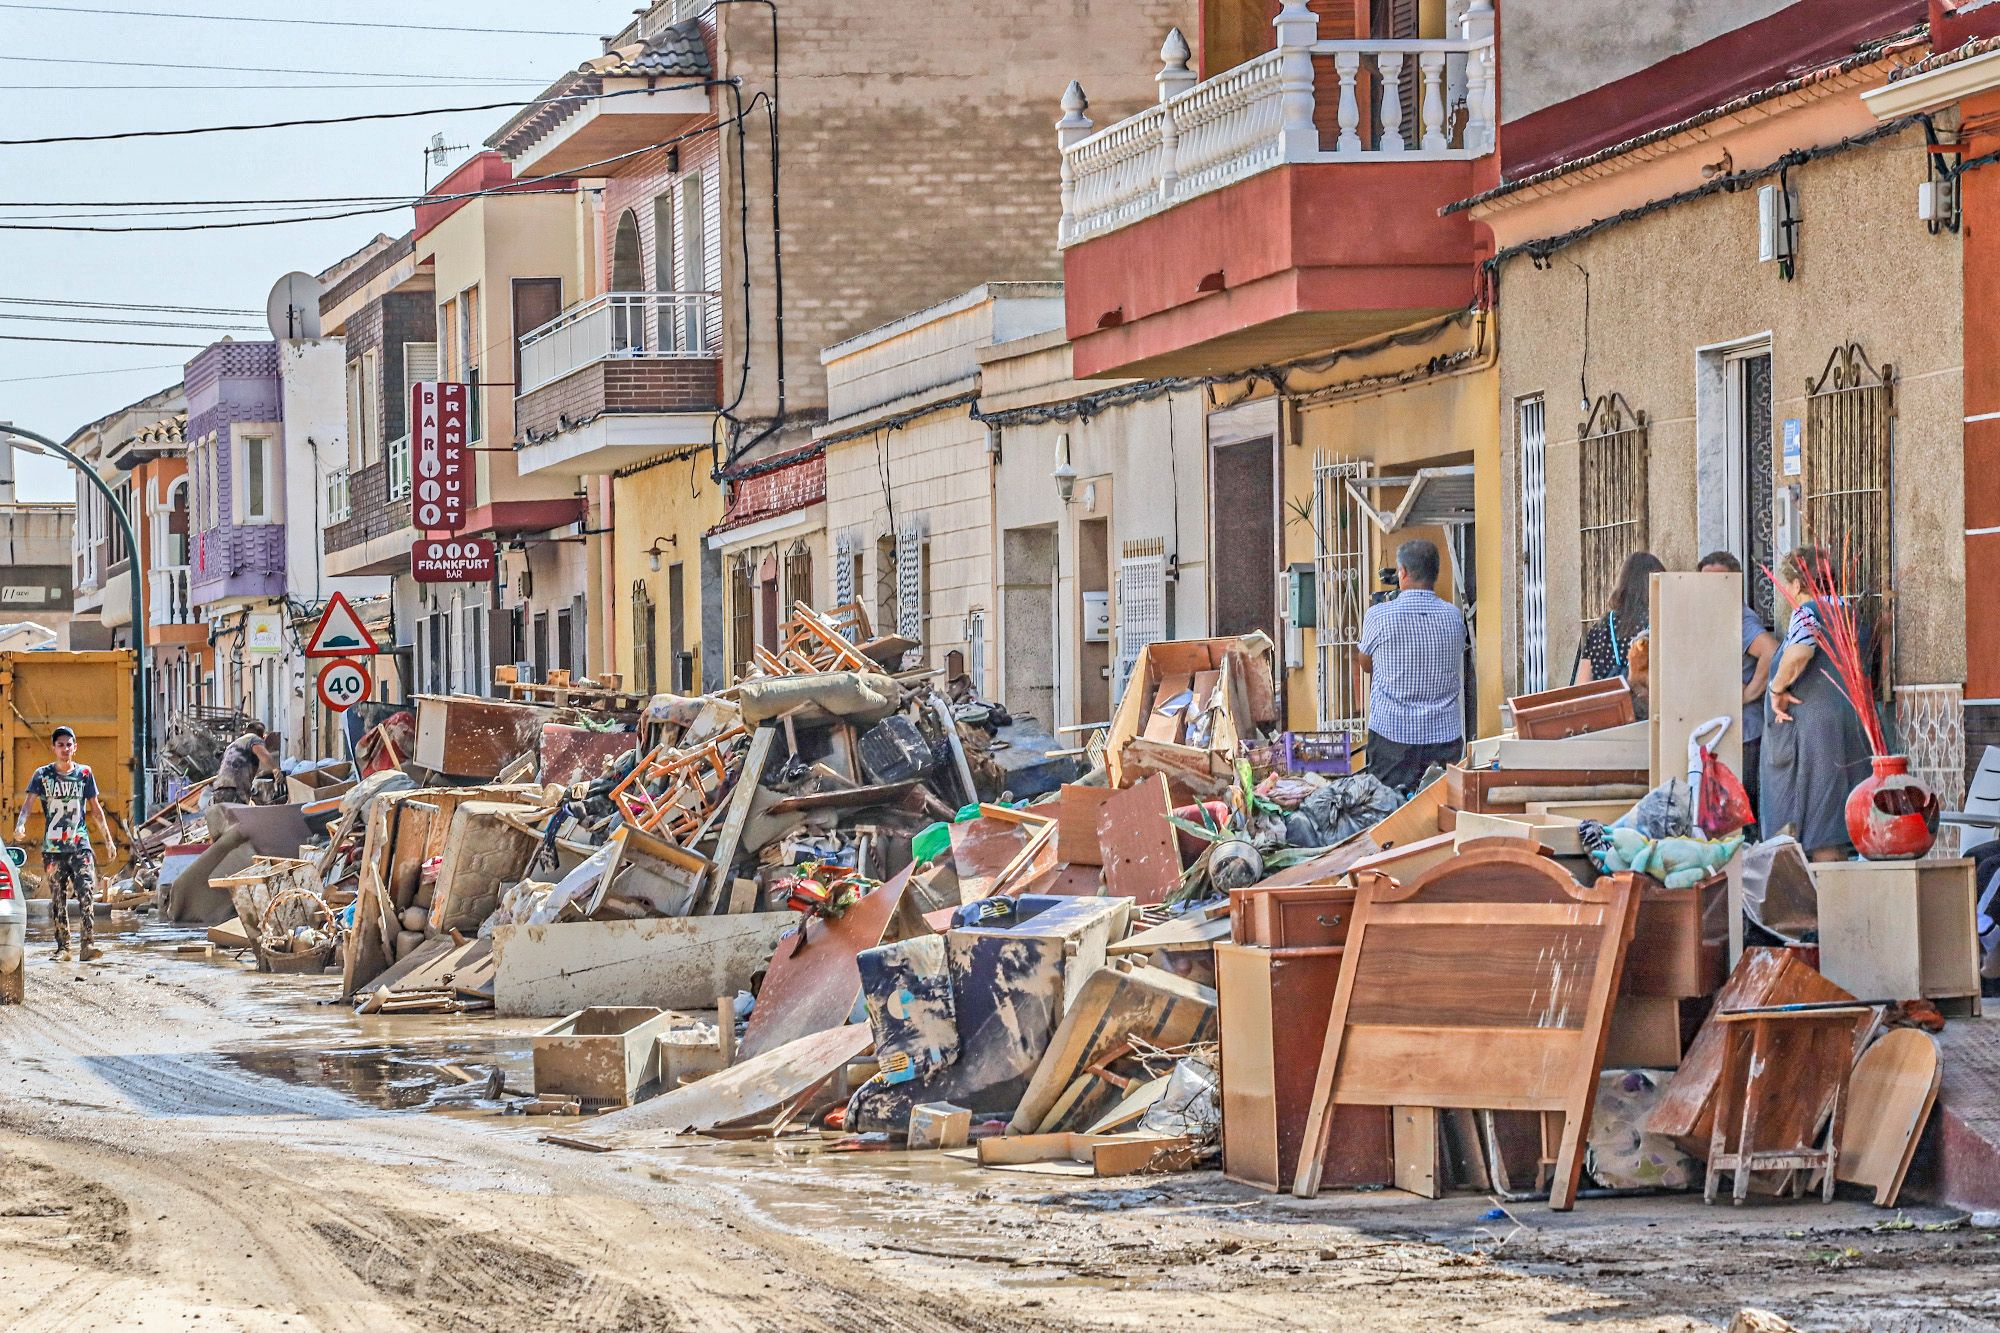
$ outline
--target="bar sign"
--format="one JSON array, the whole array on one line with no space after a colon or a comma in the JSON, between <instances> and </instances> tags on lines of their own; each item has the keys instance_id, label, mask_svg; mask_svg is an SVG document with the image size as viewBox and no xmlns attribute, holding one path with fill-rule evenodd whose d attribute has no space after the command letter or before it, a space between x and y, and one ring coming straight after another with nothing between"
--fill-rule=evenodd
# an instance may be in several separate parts
<instances>
[{"instance_id":1,"label":"bar sign","mask_svg":"<svg viewBox=\"0 0 2000 1333\"><path fill-rule=\"evenodd\" d=\"M466 443L472 386L462 383L420 381L412 384L410 409L413 481L412 525L421 531L455 532L465 527L470 476Z\"/></svg>"}]
</instances>

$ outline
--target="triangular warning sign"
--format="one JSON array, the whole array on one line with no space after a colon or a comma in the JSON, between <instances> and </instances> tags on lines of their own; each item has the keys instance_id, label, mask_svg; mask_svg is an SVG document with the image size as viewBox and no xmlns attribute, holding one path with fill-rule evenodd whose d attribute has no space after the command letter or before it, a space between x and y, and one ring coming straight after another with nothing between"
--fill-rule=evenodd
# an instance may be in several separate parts
<instances>
[{"instance_id":1,"label":"triangular warning sign","mask_svg":"<svg viewBox=\"0 0 2000 1333\"><path fill-rule=\"evenodd\" d=\"M335 591L305 649L307 657L347 657L379 654L381 649L342 593Z\"/></svg>"}]
</instances>

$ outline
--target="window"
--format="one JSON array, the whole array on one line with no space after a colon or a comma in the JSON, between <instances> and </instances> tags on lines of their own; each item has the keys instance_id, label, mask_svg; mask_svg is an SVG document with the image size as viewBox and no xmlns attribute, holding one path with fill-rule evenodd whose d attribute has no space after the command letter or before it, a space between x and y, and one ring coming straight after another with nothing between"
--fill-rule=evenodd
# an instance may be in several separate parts
<instances>
[{"instance_id":1,"label":"window","mask_svg":"<svg viewBox=\"0 0 2000 1333\"><path fill-rule=\"evenodd\" d=\"M271 438L263 435L244 435L238 440L236 461L240 470L235 490L237 503L236 520L244 524L267 523L274 520L275 492L272 472L274 464Z\"/></svg>"},{"instance_id":2,"label":"window","mask_svg":"<svg viewBox=\"0 0 2000 1333\"><path fill-rule=\"evenodd\" d=\"M469 395L468 439L477 440L482 436L482 395L476 390L481 370L481 334L479 288L476 284L463 292L458 303L458 363L461 380L476 387Z\"/></svg>"},{"instance_id":3,"label":"window","mask_svg":"<svg viewBox=\"0 0 2000 1333\"><path fill-rule=\"evenodd\" d=\"M1852 595L1858 595L1861 623L1875 626L1876 681L1885 696L1892 682L1893 628L1891 593L1895 571L1892 539L1894 372L1886 366L1879 373L1857 343L1836 348L1808 395L1803 452L1804 531L1807 539L1826 548Z\"/></svg>"},{"instance_id":4,"label":"window","mask_svg":"<svg viewBox=\"0 0 2000 1333\"><path fill-rule=\"evenodd\" d=\"M459 344L456 332L458 324L458 301L454 298L445 301L439 308L437 327L439 335L439 379L448 382L458 382L461 362L456 355Z\"/></svg>"},{"instance_id":5,"label":"window","mask_svg":"<svg viewBox=\"0 0 2000 1333\"><path fill-rule=\"evenodd\" d=\"M1600 396L1579 428L1578 447L1580 536L1582 554L1580 620L1586 627L1605 613L1626 557L1648 548L1648 417L1634 412L1618 392Z\"/></svg>"},{"instance_id":6,"label":"window","mask_svg":"<svg viewBox=\"0 0 2000 1333\"><path fill-rule=\"evenodd\" d=\"M813 561L810 549L804 541L796 541L787 554L785 562L785 604L782 614L789 616L792 606L802 601L809 605L817 605L813 587Z\"/></svg>"},{"instance_id":7,"label":"window","mask_svg":"<svg viewBox=\"0 0 2000 1333\"><path fill-rule=\"evenodd\" d=\"M707 216L704 175L698 171L684 176L680 183L679 242L681 279L678 289L685 293L705 292L710 284L707 266ZM707 351L706 302L690 301L682 304L682 350Z\"/></svg>"},{"instance_id":8,"label":"window","mask_svg":"<svg viewBox=\"0 0 2000 1333\"><path fill-rule=\"evenodd\" d=\"M355 469L366 465L365 439L365 411L361 386L364 366L360 357L348 361L345 368L346 390L346 408L348 423L349 466Z\"/></svg>"},{"instance_id":9,"label":"window","mask_svg":"<svg viewBox=\"0 0 2000 1333\"><path fill-rule=\"evenodd\" d=\"M363 467L380 458L380 360L378 351L365 351L362 357L361 393L360 440Z\"/></svg>"},{"instance_id":10,"label":"window","mask_svg":"<svg viewBox=\"0 0 2000 1333\"><path fill-rule=\"evenodd\" d=\"M737 556L731 565L728 607L730 618L730 647L732 667L736 677L740 678L748 672L754 655L752 571L747 557Z\"/></svg>"},{"instance_id":11,"label":"window","mask_svg":"<svg viewBox=\"0 0 2000 1333\"><path fill-rule=\"evenodd\" d=\"M1518 685L1521 693L1536 693L1548 689L1547 544L1546 503L1546 447L1545 402L1540 394L1516 400L1517 448L1519 452L1520 480L1521 677Z\"/></svg>"},{"instance_id":12,"label":"window","mask_svg":"<svg viewBox=\"0 0 2000 1333\"><path fill-rule=\"evenodd\" d=\"M517 394L523 381L520 344L523 337L557 318L562 313L563 285L560 277L512 278L512 303L513 367Z\"/></svg>"}]
</instances>

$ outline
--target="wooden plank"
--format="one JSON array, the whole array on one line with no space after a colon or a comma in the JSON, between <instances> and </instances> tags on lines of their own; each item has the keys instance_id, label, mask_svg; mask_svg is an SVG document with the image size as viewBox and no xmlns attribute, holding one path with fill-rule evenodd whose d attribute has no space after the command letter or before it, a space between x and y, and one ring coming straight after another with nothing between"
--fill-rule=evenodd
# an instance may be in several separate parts
<instances>
[{"instance_id":1,"label":"wooden plank","mask_svg":"<svg viewBox=\"0 0 2000 1333\"><path fill-rule=\"evenodd\" d=\"M718 839L712 874L705 892L694 910L701 913L717 904L731 912L746 910L732 890L733 866L740 846L743 830L777 735L777 728L766 724L756 729L731 795Z\"/></svg>"},{"instance_id":2,"label":"wooden plank","mask_svg":"<svg viewBox=\"0 0 2000 1333\"><path fill-rule=\"evenodd\" d=\"M1059 826L1057 854L1061 862L1097 866L1105 863L1097 836L1099 812L1104 803L1117 793L1108 788L1064 783L1060 790L1056 811Z\"/></svg>"},{"instance_id":3,"label":"wooden plank","mask_svg":"<svg viewBox=\"0 0 2000 1333\"><path fill-rule=\"evenodd\" d=\"M1624 874L1579 887L1561 867L1528 851L1501 846L1456 858L1406 886L1369 874L1359 886L1293 1192L1304 1198L1317 1193L1336 1103L1559 1112L1563 1117L1550 1205L1560 1212L1573 1207L1612 1003L1638 903L1636 877ZM1446 976L1433 966L1412 972L1404 955L1410 927L1456 926L1460 946ZM1522 1014L1523 1027L1491 1026L1493 1017ZM1537 929L1498 934L1515 925Z\"/></svg>"},{"instance_id":4,"label":"wooden plank","mask_svg":"<svg viewBox=\"0 0 2000 1333\"><path fill-rule=\"evenodd\" d=\"M1428 1106L1410 1107L1399 1106L1392 1109L1394 1180L1396 1187L1424 1198L1435 1199L1443 1197L1439 1144L1440 1129L1437 1109Z\"/></svg>"},{"instance_id":5,"label":"wooden plank","mask_svg":"<svg viewBox=\"0 0 2000 1333\"><path fill-rule=\"evenodd\" d=\"M1634 723L1567 739L1501 739L1496 747L1498 766L1504 770L1584 771L1614 769L1633 769L1649 764L1650 736L1648 723Z\"/></svg>"},{"instance_id":6,"label":"wooden plank","mask_svg":"<svg viewBox=\"0 0 2000 1333\"><path fill-rule=\"evenodd\" d=\"M1170 807L1166 778L1156 775L1114 794L1101 805L1098 815L1098 839L1103 851L1104 875L1110 895L1130 898L1142 906L1161 903L1179 888L1182 871L1176 833L1169 821Z\"/></svg>"},{"instance_id":7,"label":"wooden plank","mask_svg":"<svg viewBox=\"0 0 2000 1333\"><path fill-rule=\"evenodd\" d=\"M1694 729L1716 717L1739 718L1742 709L1741 642L1742 577L1733 573L1667 573L1654 574L1650 580L1649 669L1650 784L1656 786L1669 778L1687 776L1687 741ZM1716 748L1716 753L1734 772L1742 773L1742 726L1734 722Z\"/></svg>"},{"instance_id":8,"label":"wooden plank","mask_svg":"<svg viewBox=\"0 0 2000 1333\"><path fill-rule=\"evenodd\" d=\"M1941 1082L1941 1064L1935 1038L1919 1030L1899 1027L1883 1034L1864 1053L1852 1072L1849 1102L1842 1127L1836 1172L1839 1180L1871 1187L1877 1207L1894 1206L1923 1128L1932 1110Z\"/></svg>"}]
</instances>

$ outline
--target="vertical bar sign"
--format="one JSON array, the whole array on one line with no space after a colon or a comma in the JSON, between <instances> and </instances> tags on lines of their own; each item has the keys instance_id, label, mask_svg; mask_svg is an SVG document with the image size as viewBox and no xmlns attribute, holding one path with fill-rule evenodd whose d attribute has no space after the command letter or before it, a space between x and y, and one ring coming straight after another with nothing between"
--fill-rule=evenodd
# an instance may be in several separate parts
<instances>
[{"instance_id":1,"label":"vertical bar sign","mask_svg":"<svg viewBox=\"0 0 2000 1333\"><path fill-rule=\"evenodd\" d=\"M419 381L412 384L410 409L413 482L413 525L417 530L455 532L466 526L469 471L466 444L471 386L461 383Z\"/></svg>"}]
</instances>

